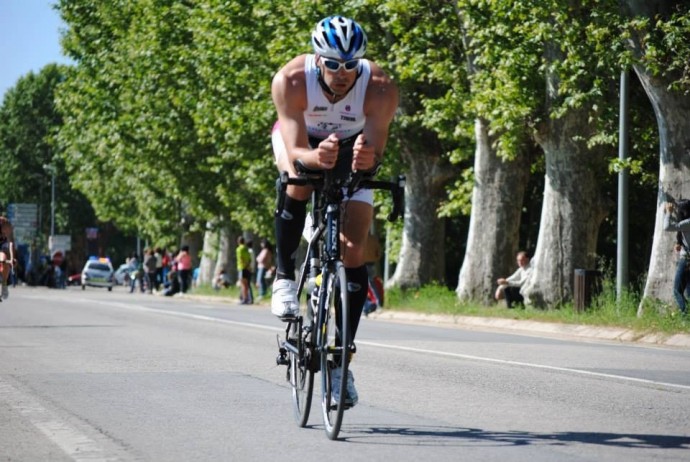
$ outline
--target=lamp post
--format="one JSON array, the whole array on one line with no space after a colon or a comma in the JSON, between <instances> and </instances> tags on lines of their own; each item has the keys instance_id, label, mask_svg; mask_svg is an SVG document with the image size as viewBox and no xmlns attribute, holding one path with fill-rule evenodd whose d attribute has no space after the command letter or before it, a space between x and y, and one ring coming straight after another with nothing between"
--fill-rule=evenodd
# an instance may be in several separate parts
<instances>
[{"instance_id":1,"label":"lamp post","mask_svg":"<svg viewBox=\"0 0 690 462\"><path fill-rule=\"evenodd\" d=\"M56 190L55 186L56 174L56 169L55 165L51 164L44 164L43 167L45 170L51 174L51 217L50 232L50 236L54 236L55 232L55 202Z\"/></svg>"}]
</instances>

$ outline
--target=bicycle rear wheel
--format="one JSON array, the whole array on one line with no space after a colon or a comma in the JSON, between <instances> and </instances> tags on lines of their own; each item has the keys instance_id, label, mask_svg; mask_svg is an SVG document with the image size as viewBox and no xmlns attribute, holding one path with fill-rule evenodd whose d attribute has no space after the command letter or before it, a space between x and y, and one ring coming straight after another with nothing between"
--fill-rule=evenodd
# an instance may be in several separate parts
<instances>
[{"instance_id":1,"label":"bicycle rear wheel","mask_svg":"<svg viewBox=\"0 0 690 462\"><path fill-rule=\"evenodd\" d=\"M337 262L330 271L324 272L322 295L319 300L320 307L319 314L319 339L322 394L321 398L323 418L327 436L333 440L337 438L341 427L344 411L346 407L348 366L350 357L349 312L349 307L347 295L347 281L345 269L341 262ZM333 390L332 373L337 370L341 378L338 390ZM336 329L336 315L339 319L340 331ZM340 340L336 345L336 334ZM340 309L335 310L338 304Z\"/></svg>"},{"instance_id":2,"label":"bicycle rear wheel","mask_svg":"<svg viewBox=\"0 0 690 462\"><path fill-rule=\"evenodd\" d=\"M293 322L290 331L290 337L288 341L291 345L295 347L296 353L288 349L289 360L288 369L288 377L292 390L292 395L294 414L295 419L300 427L305 427L308 421L311 407L314 379L314 372L310 365L313 352L313 347L308 343L310 334L303 329L301 318L297 321Z\"/></svg>"}]
</instances>

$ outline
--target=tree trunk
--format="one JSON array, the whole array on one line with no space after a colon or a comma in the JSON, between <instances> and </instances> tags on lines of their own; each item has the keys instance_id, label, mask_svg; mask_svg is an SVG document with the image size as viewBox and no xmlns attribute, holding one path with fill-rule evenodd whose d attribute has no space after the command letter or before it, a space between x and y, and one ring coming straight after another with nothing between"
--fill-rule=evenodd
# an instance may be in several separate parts
<instances>
[{"instance_id":1,"label":"tree trunk","mask_svg":"<svg viewBox=\"0 0 690 462\"><path fill-rule=\"evenodd\" d=\"M677 256L673 250L675 242L675 232L663 232L663 204L668 201L690 198L690 97L668 90L669 81L656 79L640 66L634 68L654 108L658 124L660 148L660 162L658 202L652 250L643 299L655 299L673 303L673 281ZM640 315L644 304L640 304L639 313Z\"/></svg>"},{"instance_id":2,"label":"tree trunk","mask_svg":"<svg viewBox=\"0 0 690 462\"><path fill-rule=\"evenodd\" d=\"M476 119L475 124L476 147L474 168L475 180L472 196L472 207L466 251L456 290L459 300L478 300L486 303L491 302L496 278L511 274L515 267L515 256L518 249L520 214L530 167L529 162L523 157L510 161L505 161L498 157L491 147L486 120Z\"/></svg>"},{"instance_id":3,"label":"tree trunk","mask_svg":"<svg viewBox=\"0 0 690 462\"><path fill-rule=\"evenodd\" d=\"M219 273L221 269L225 269L232 283L234 283L238 280L235 250L236 246L235 241L233 238L234 235L228 227L225 227L220 229L220 235L219 246L215 270L215 274Z\"/></svg>"},{"instance_id":4,"label":"tree trunk","mask_svg":"<svg viewBox=\"0 0 690 462\"><path fill-rule=\"evenodd\" d=\"M673 304L673 282L677 257L674 253L675 233L663 232L663 202L690 198L690 120L690 96L668 90L672 77L663 78L654 76L642 66L635 66L634 69L642 84L654 109L659 130L660 158L659 187L657 199L658 204L650 263L642 301L637 313L641 316L646 300L659 300ZM629 16L642 16L652 19L658 17L666 17L684 2L663 0L627 0L622 3L622 11ZM637 57L642 57L645 52L642 42L642 38L633 36L628 43Z\"/></svg>"},{"instance_id":5,"label":"tree trunk","mask_svg":"<svg viewBox=\"0 0 690 462\"><path fill-rule=\"evenodd\" d=\"M201 285L209 285L213 282L215 274L216 274L215 269L217 257L219 237L218 232L207 229L204 235L203 246L199 268L199 279L198 283Z\"/></svg>"},{"instance_id":6,"label":"tree trunk","mask_svg":"<svg viewBox=\"0 0 690 462\"><path fill-rule=\"evenodd\" d=\"M401 152L408 166L405 194L405 218L400 256L394 275L386 284L404 288L416 288L431 282L442 282L445 278L444 249L445 229L437 214L437 209L444 195L445 183L448 177L448 169L444 172L441 166L441 156L434 154L421 155L419 151L406 148Z\"/></svg>"},{"instance_id":7,"label":"tree trunk","mask_svg":"<svg viewBox=\"0 0 690 462\"><path fill-rule=\"evenodd\" d=\"M537 248L531 262L533 271L530 279L522 289L528 303L541 308L558 306L572 298L574 268L592 269L595 265L598 230L606 212L598 187L596 172L606 171L602 161L604 156L587 148L584 142L577 141L575 137L585 137L590 131L585 110L572 110L557 120L551 119L543 125L536 139L544 150L546 162L545 188Z\"/></svg>"}]
</instances>

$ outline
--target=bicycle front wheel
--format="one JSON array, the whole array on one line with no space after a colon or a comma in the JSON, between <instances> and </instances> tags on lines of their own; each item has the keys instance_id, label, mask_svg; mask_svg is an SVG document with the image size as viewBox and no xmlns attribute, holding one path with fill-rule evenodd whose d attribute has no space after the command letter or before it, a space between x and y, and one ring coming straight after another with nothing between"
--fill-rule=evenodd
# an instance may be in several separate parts
<instances>
[{"instance_id":1,"label":"bicycle front wheel","mask_svg":"<svg viewBox=\"0 0 690 462\"><path fill-rule=\"evenodd\" d=\"M341 427L347 396L347 378L350 355L349 308L347 293L347 279L344 267L341 262L336 262L331 271L324 272L321 291L322 295L319 299L319 339L322 393L321 397L323 417L326 433L329 438L333 440L337 438ZM337 389L333 388L333 375L339 375L340 380L336 381Z\"/></svg>"},{"instance_id":2,"label":"bicycle front wheel","mask_svg":"<svg viewBox=\"0 0 690 462\"><path fill-rule=\"evenodd\" d=\"M310 343L310 334L304 329L300 318L300 322L293 322L290 331L290 337L289 341L295 348L296 352L289 351L289 368L288 377L292 390L292 394L294 414L295 419L300 427L305 427L308 421L311 406L314 380L314 375L313 368L310 367L312 360L313 348Z\"/></svg>"}]
</instances>

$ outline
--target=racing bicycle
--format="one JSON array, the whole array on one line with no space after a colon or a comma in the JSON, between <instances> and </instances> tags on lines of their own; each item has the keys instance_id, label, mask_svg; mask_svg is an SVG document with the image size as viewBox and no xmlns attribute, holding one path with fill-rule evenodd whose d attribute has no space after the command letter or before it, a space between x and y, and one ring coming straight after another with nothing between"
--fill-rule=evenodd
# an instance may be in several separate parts
<instances>
[{"instance_id":1,"label":"racing bicycle","mask_svg":"<svg viewBox=\"0 0 690 462\"><path fill-rule=\"evenodd\" d=\"M401 174L393 181L373 181L373 173L352 172L345 177L339 177L331 170L312 170L297 162L296 166L298 173L297 177L290 178L287 172L282 172L277 184L278 202L276 213L281 213L288 185L312 186L311 203L311 222L305 261L301 266L298 282L297 297L300 302L300 314L288 320L284 339L277 337L279 352L276 362L287 367L286 378L290 384L295 418L300 428L307 425L311 407L315 374L320 372L322 416L328 438L332 440L338 439L344 412L347 408L347 377L350 358L355 351L349 320L349 306L347 294L347 278L340 251L341 212L343 201L359 188L387 190L391 192L393 200L392 212L387 217L390 222L403 215L405 177ZM333 390L332 376L336 370L340 375L339 390Z\"/></svg>"}]
</instances>

